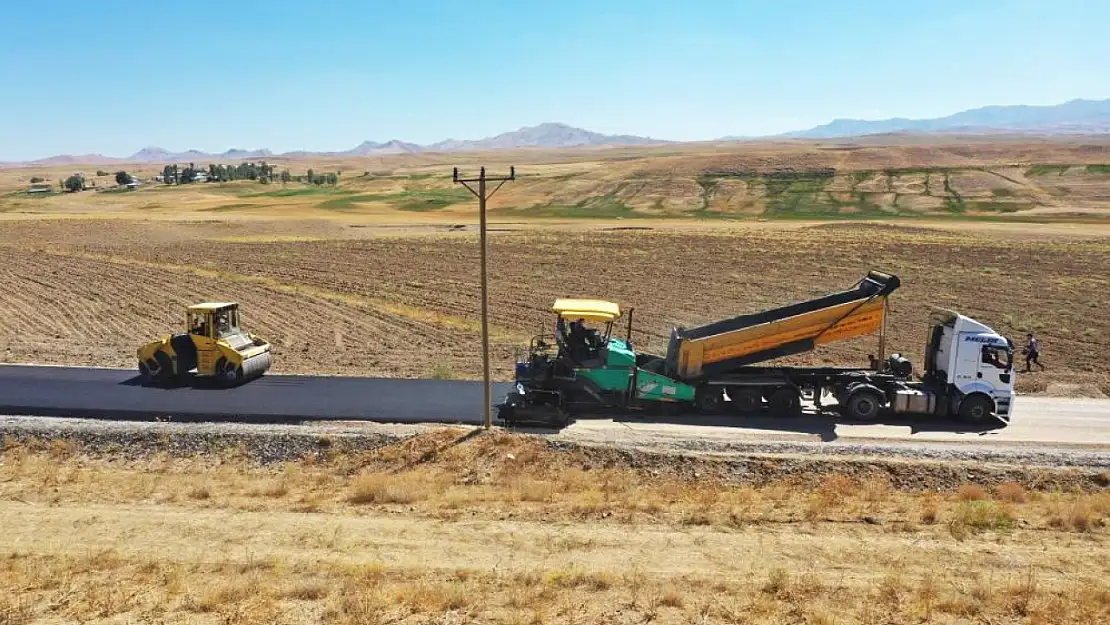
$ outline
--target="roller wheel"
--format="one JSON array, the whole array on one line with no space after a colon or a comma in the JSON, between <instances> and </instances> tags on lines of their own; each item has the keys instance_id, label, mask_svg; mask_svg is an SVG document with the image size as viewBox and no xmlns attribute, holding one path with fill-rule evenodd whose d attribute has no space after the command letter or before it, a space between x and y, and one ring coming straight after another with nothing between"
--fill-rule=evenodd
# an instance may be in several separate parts
<instances>
[{"instance_id":1,"label":"roller wheel","mask_svg":"<svg viewBox=\"0 0 1110 625\"><path fill-rule=\"evenodd\" d=\"M795 417L801 415L801 397L796 389L784 387L774 390L769 397L769 404L772 415L780 417Z\"/></svg>"},{"instance_id":2,"label":"roller wheel","mask_svg":"<svg viewBox=\"0 0 1110 625\"><path fill-rule=\"evenodd\" d=\"M730 387L728 393L731 401L730 406L733 412L737 414L752 414L759 411L762 406L763 400L761 391L757 388L745 387Z\"/></svg>"},{"instance_id":3,"label":"roller wheel","mask_svg":"<svg viewBox=\"0 0 1110 625\"><path fill-rule=\"evenodd\" d=\"M723 391L722 387L716 386L704 386L697 389L695 399L696 406L699 412L703 414L714 414L719 413L723 403Z\"/></svg>"},{"instance_id":4,"label":"roller wheel","mask_svg":"<svg viewBox=\"0 0 1110 625\"><path fill-rule=\"evenodd\" d=\"M882 402L879 396L873 391L858 391L849 397L844 407L846 416L852 419L860 421L872 421L877 418L882 408Z\"/></svg>"},{"instance_id":5,"label":"roller wheel","mask_svg":"<svg viewBox=\"0 0 1110 625\"><path fill-rule=\"evenodd\" d=\"M242 369L233 363L228 362L223 358L217 364L216 370L218 373L221 384L225 386L233 386L241 381L242 377Z\"/></svg>"},{"instance_id":6,"label":"roller wheel","mask_svg":"<svg viewBox=\"0 0 1110 625\"><path fill-rule=\"evenodd\" d=\"M155 381L155 369L157 368L157 364L142 359L138 364L138 371L143 382L150 383Z\"/></svg>"},{"instance_id":7,"label":"roller wheel","mask_svg":"<svg viewBox=\"0 0 1110 625\"><path fill-rule=\"evenodd\" d=\"M991 400L982 395L972 395L967 397L961 402L958 415L961 421L972 423L980 423L991 417L993 413L993 404Z\"/></svg>"},{"instance_id":8,"label":"roller wheel","mask_svg":"<svg viewBox=\"0 0 1110 625\"><path fill-rule=\"evenodd\" d=\"M139 363L139 369L140 373L143 377L144 382L155 384L163 383L173 377L173 365L169 356L163 352L157 352L152 359Z\"/></svg>"}]
</instances>

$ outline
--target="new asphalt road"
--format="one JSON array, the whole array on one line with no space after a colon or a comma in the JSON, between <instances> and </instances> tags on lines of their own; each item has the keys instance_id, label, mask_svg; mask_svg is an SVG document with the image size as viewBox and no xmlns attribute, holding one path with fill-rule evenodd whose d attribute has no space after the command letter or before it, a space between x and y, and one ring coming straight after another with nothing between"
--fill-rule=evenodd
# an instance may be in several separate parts
<instances>
[{"instance_id":1,"label":"new asphalt road","mask_svg":"<svg viewBox=\"0 0 1110 625\"><path fill-rule=\"evenodd\" d=\"M136 371L94 368L0 365L0 414L121 419L228 420L247 422L279 422L317 420L368 420L405 423L430 422L481 423L483 415L482 384L462 381L267 375L240 386L225 389L199 386L160 388L141 386ZM494 384L493 404L500 402L511 387L507 384Z\"/></svg>"},{"instance_id":2,"label":"new asphalt road","mask_svg":"<svg viewBox=\"0 0 1110 625\"><path fill-rule=\"evenodd\" d=\"M481 423L483 414L482 385L476 382L319 376L268 375L231 389L195 387L154 388L141 385L135 372L127 370L67 367L0 365L0 414L143 420L155 419L256 422L337 421L357 420L403 423ZM971 429L961 424L928 419L896 420L864 425L838 423L828 417L808 416L792 419L685 416L673 424L631 419L592 419L579 421L572 429L592 432L601 439L695 436L701 439L753 436L763 440L798 436L827 441L840 437L927 440L935 441L976 439L1025 444L1050 443L1110 447L1110 400L1018 397L1010 424L994 423ZM493 387L493 404L501 401L511 386L500 382Z\"/></svg>"}]
</instances>

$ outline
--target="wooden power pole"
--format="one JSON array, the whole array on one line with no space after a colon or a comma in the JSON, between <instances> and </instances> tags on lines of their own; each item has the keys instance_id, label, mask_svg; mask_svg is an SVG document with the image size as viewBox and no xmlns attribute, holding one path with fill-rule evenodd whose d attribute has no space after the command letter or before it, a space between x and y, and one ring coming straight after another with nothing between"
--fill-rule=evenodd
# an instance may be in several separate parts
<instances>
[{"instance_id":1,"label":"wooden power pole","mask_svg":"<svg viewBox=\"0 0 1110 625\"><path fill-rule=\"evenodd\" d=\"M489 355L488 300L486 203L501 187L505 182L515 180L515 168L511 166L508 176L488 178L484 166L480 170L479 178L459 179L457 166L453 171L453 182L461 184L479 199L480 223L480 271L481 293L481 325L484 381L484 429L490 429L492 424L492 408L490 360ZM498 182L497 186L487 193L487 182ZM479 183L476 191L470 184L475 182Z\"/></svg>"}]
</instances>

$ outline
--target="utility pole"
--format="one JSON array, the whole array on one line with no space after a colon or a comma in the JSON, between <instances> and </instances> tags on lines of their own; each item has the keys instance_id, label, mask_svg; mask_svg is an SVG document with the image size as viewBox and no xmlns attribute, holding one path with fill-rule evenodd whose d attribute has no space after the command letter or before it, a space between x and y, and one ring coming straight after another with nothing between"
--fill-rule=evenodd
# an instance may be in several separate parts
<instances>
[{"instance_id":1,"label":"utility pole","mask_svg":"<svg viewBox=\"0 0 1110 625\"><path fill-rule=\"evenodd\" d=\"M481 306L481 324L484 380L484 428L488 430L492 425L492 414L491 379L489 355L488 306L486 203L488 199L494 195L505 182L515 180L515 168L511 166L508 177L499 177L487 178L485 168L481 166L479 178L459 179L457 166L453 170L453 182L461 184L479 199L480 223L480 258ZM498 182L497 186L487 194L487 182ZM469 184L475 182L479 183L477 191Z\"/></svg>"}]
</instances>

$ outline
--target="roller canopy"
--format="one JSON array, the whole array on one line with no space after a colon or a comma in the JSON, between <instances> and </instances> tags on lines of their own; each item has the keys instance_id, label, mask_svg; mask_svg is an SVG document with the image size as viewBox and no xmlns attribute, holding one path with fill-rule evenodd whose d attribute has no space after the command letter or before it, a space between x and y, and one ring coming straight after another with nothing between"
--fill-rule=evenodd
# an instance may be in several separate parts
<instances>
[{"instance_id":1,"label":"roller canopy","mask_svg":"<svg viewBox=\"0 0 1110 625\"><path fill-rule=\"evenodd\" d=\"M190 312L206 312L226 309L239 306L238 304L233 302L205 302L189 306L187 310Z\"/></svg>"}]
</instances>

